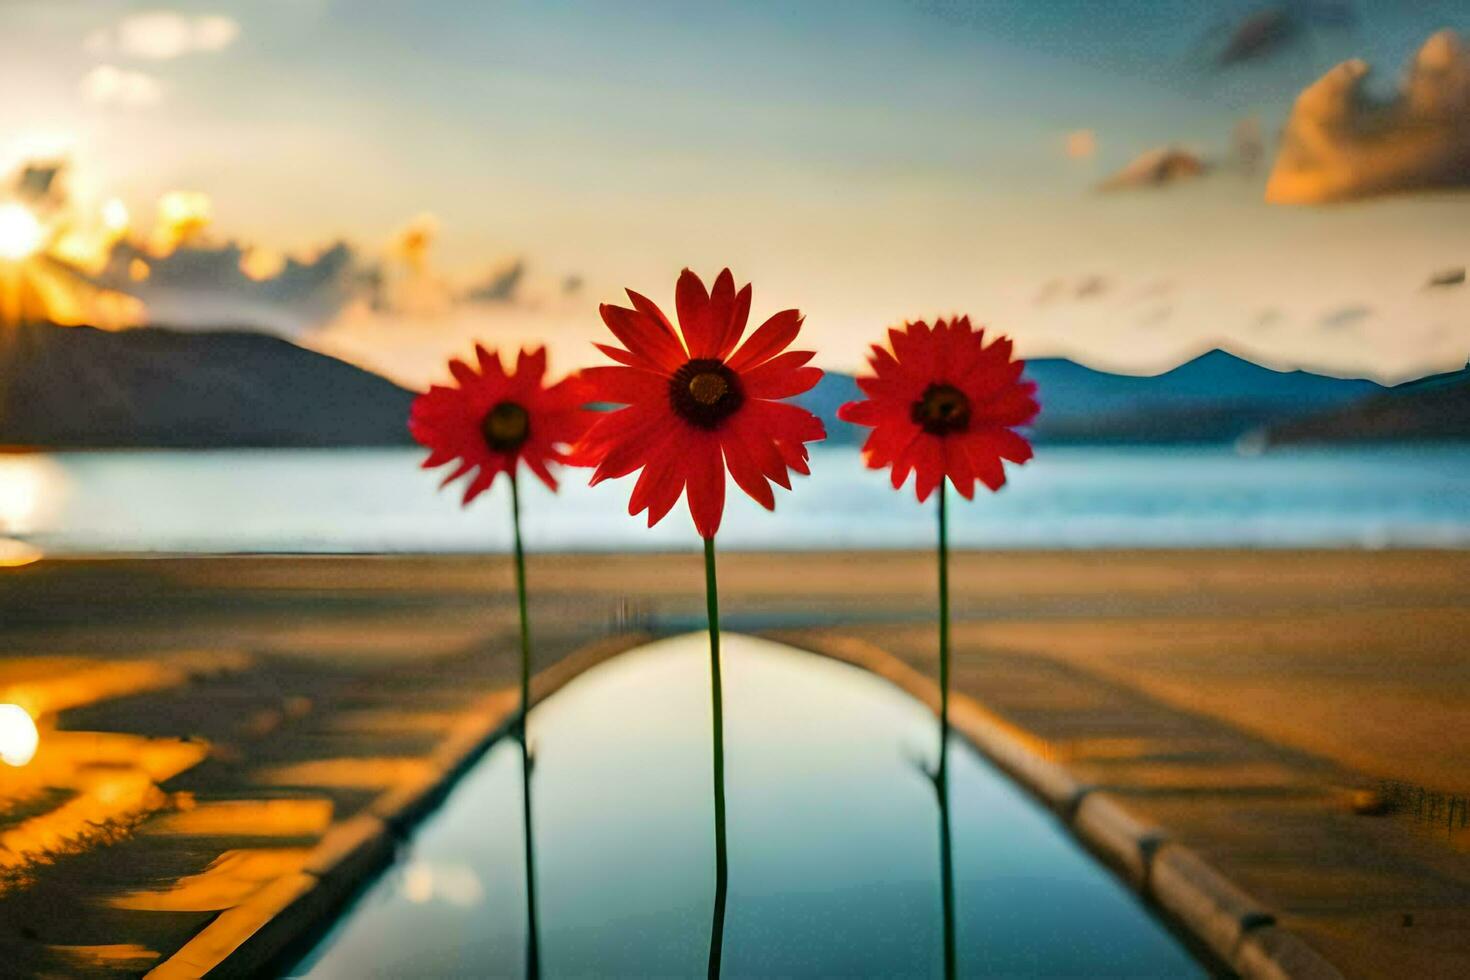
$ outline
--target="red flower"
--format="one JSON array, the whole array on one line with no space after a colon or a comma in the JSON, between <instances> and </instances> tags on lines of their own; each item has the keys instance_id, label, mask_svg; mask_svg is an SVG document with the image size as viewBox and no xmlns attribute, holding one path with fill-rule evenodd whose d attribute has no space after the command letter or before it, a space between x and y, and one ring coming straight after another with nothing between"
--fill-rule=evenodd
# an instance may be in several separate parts
<instances>
[{"instance_id":1,"label":"red flower","mask_svg":"<svg viewBox=\"0 0 1470 980\"><path fill-rule=\"evenodd\" d=\"M869 468L892 467L892 486L901 487L911 471L916 472L915 490L919 501L924 502L946 476L966 499L972 498L976 478L994 492L1006 482L1002 459L1021 464L1033 457L1031 445L1011 428L1028 424L1038 413L1034 382L1020 380L1025 361L1012 360L1012 342L1004 336L985 346L982 330L973 330L968 317L937 321L932 329L922 321L889 331L891 351L874 344L869 360L874 375L857 379L868 400L844 404L837 415L845 421L874 428L862 449Z\"/></svg>"},{"instance_id":2,"label":"red flower","mask_svg":"<svg viewBox=\"0 0 1470 980\"><path fill-rule=\"evenodd\" d=\"M629 514L647 510L649 527L664 517L685 490L698 534L712 538L720 525L724 503L726 466L739 487L769 510L775 508L771 480L790 490L789 469L808 474L806 443L826 438L823 424L807 410L779 401L811 389L823 376L819 369L803 366L814 354L802 351L781 352L797 337L803 319L797 310L780 311L763 323L737 351L751 308L751 286L736 291L730 270L721 271L710 294L696 275L685 269L678 281L675 296L680 332L649 299L628 289L633 309L604 304L599 309L604 322L625 348L596 345L619 365L591 368L582 373L589 385L589 400L626 405L596 421L579 447L579 460L596 467L592 483L642 470L630 497Z\"/></svg>"},{"instance_id":3,"label":"red flower","mask_svg":"<svg viewBox=\"0 0 1470 980\"><path fill-rule=\"evenodd\" d=\"M519 352L514 372L507 374L498 354L476 344L479 372L456 358L448 363L456 386L435 385L414 400L408 425L413 438L431 451L422 465L427 469L459 461L442 486L478 467L478 472L467 485L463 500L466 505L491 486L502 471L513 476L521 460L553 491L558 485L547 464L573 462L565 450L584 434L594 415L582 407L586 400L581 382L573 376L547 388L544 383L547 359L544 347Z\"/></svg>"}]
</instances>

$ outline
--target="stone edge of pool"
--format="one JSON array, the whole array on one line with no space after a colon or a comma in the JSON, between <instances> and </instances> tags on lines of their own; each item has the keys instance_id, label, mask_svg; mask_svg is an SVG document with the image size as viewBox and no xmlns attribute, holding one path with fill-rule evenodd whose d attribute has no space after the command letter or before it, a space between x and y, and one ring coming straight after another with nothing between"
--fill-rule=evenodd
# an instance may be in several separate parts
<instances>
[{"instance_id":1,"label":"stone edge of pool","mask_svg":"<svg viewBox=\"0 0 1470 980\"><path fill-rule=\"evenodd\" d=\"M1299 937L1276 924L1275 915L1186 846L1171 841L1167 830L1136 818L1115 797L1086 785L1049 757L1043 742L988 710L969 695L950 690L951 726L983 755L1047 807L1079 841L1174 927L1192 940L1196 950L1215 960L1212 964L1251 979L1343 980L1343 974ZM860 667L892 683L938 713L939 685L876 645L857 637L816 635L805 631L762 631L766 638Z\"/></svg>"},{"instance_id":2,"label":"stone edge of pool","mask_svg":"<svg viewBox=\"0 0 1470 980\"><path fill-rule=\"evenodd\" d=\"M1053 812L1073 835L1213 963L1207 964L1249 978L1342 980L1342 974L1299 937L1277 925L1273 914L1187 847L1171 841L1166 830L1138 819L1113 797L1084 784L1049 757L1041 741L995 715L970 696L951 691L951 724L972 746ZM513 689L488 694L463 716L437 748L421 780L387 791L362 811L329 829L301 871L278 879L240 905L222 913L169 958L145 975L156 980L255 975L282 964L286 955L332 922L352 896L393 859L395 844L442 800L459 777L508 731L517 700ZM757 635L867 670L937 711L940 694L936 683L876 645L856 637L819 636L800 631L771 630ZM660 638L650 633L627 633L590 642L535 676L532 703L545 699L584 672L617 655Z\"/></svg>"}]
</instances>

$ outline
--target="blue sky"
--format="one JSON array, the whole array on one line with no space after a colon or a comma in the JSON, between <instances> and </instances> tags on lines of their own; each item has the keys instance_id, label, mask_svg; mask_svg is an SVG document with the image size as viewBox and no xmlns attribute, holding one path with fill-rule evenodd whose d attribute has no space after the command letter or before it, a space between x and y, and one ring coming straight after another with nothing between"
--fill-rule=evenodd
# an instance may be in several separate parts
<instances>
[{"instance_id":1,"label":"blue sky","mask_svg":"<svg viewBox=\"0 0 1470 980\"><path fill-rule=\"evenodd\" d=\"M1152 370L1214 341L1273 362L1392 377L1462 364L1470 347L1470 292L1421 288L1433 271L1470 262L1470 194L1449 190L1325 206L1269 206L1262 197L1278 133L1298 92L1342 59L1362 56L1375 66L1376 91L1389 93L1408 60L1433 31L1450 26L1470 37L1470 3L1353 3L1354 23L1333 27L1329 0L1295 0L1296 37L1270 58L1225 69L1213 63L1231 28L1258 5L1018 0L739 4L291 0L156 4L14 1L0 8L0 166L52 151L70 156L79 193L120 196L140 215L167 189L204 190L214 201L213 235L304 254L340 236L371 253L421 212L437 218L432 262L445 281L467 281L518 257L527 263L529 301L490 309L346 311L307 339L413 381L475 333L506 344L548 336L565 362L585 361L598 329L594 307L626 285L665 299L684 264L712 276L724 264L755 284L756 314L799 305L828 366L855 368L865 341L894 319L964 311L1015 336L1030 354L1068 352L1105 365ZM156 58L117 40L130 17L159 10L185 18L227 18L236 28L228 42ZM1172 186L1100 195L1094 185L1143 152L1173 144L1216 163L1214 173ZM1229 165L1232 127L1252 117L1267 143L1260 171L1242 175ZM99 101L78 85L101 65L143 80L132 96ZM1089 130L1096 151L1079 159L1065 153L1067 134ZM555 286L571 274L587 284L570 298ZM1371 311L1345 324L1341 309Z\"/></svg>"}]
</instances>

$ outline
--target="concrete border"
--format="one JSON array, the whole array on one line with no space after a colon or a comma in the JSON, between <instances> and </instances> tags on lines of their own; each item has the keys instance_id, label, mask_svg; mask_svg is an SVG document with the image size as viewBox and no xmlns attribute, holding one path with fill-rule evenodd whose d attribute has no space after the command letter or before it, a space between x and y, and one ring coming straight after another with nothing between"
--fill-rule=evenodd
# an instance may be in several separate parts
<instances>
[{"instance_id":1,"label":"concrete border","mask_svg":"<svg viewBox=\"0 0 1470 980\"><path fill-rule=\"evenodd\" d=\"M424 775L385 792L359 813L330 827L318 842L301 871L276 880L239 905L221 913L174 954L144 975L153 980L195 980L202 977L246 977L258 975L279 964L283 955L335 918L355 891L392 860L397 840L437 806L464 772L511 729L519 694L509 687L482 697L460 718L430 756ZM654 641L654 636L642 632L617 635L586 644L534 675L532 689L533 707L587 670L627 650Z\"/></svg>"},{"instance_id":2,"label":"concrete border","mask_svg":"<svg viewBox=\"0 0 1470 980\"><path fill-rule=\"evenodd\" d=\"M1083 784L1053 760L1048 744L995 715L966 694L950 691L951 726L999 768L1058 815L1069 831L1211 960L1213 969L1255 980L1342 980L1342 973L1297 936L1278 926L1274 915L1189 848L1169 841L1167 832L1135 817L1116 798ZM761 636L856 666L888 680L937 712L940 705L938 684L874 643L852 636L818 636L803 630L772 630Z\"/></svg>"}]
</instances>

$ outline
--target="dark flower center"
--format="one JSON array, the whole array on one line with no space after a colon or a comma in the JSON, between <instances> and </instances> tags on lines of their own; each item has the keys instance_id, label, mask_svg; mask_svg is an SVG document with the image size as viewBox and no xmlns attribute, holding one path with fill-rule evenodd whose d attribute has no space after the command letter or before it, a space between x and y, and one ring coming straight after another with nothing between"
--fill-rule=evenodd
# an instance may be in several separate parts
<instances>
[{"instance_id":1,"label":"dark flower center","mask_svg":"<svg viewBox=\"0 0 1470 980\"><path fill-rule=\"evenodd\" d=\"M970 424L971 406L968 397L956 387L946 384L931 384L925 391L920 399L914 402L911 409L911 419L927 433L940 436L967 430Z\"/></svg>"},{"instance_id":2,"label":"dark flower center","mask_svg":"<svg viewBox=\"0 0 1470 980\"><path fill-rule=\"evenodd\" d=\"M524 407L511 401L502 401L494 406L483 418L480 426L483 437L492 450L503 453L512 453L522 446L530 434L530 418Z\"/></svg>"},{"instance_id":3,"label":"dark flower center","mask_svg":"<svg viewBox=\"0 0 1470 980\"><path fill-rule=\"evenodd\" d=\"M672 377L669 384L670 403L675 413L696 427L713 430L743 405L744 397L737 375L717 359L695 359L686 363Z\"/></svg>"}]
</instances>

